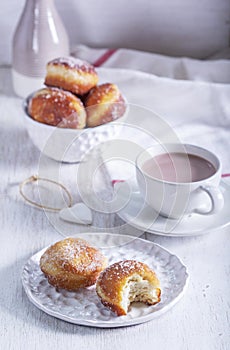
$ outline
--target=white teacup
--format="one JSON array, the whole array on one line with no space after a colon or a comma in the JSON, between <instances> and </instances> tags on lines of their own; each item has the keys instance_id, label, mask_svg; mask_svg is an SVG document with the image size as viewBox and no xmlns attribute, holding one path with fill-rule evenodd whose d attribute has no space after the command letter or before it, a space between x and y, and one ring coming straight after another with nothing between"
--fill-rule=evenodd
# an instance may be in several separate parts
<instances>
[{"instance_id":1,"label":"white teacup","mask_svg":"<svg viewBox=\"0 0 230 350\"><path fill-rule=\"evenodd\" d=\"M163 145L155 145L142 152L138 156L136 160L136 175L141 195L154 210L163 216L175 219L187 214L196 213L203 215L211 215L220 211L224 204L224 199L219 186L221 178L221 165L220 161L215 154L207 150L197 146L186 144L165 144Z\"/></svg>"}]
</instances>

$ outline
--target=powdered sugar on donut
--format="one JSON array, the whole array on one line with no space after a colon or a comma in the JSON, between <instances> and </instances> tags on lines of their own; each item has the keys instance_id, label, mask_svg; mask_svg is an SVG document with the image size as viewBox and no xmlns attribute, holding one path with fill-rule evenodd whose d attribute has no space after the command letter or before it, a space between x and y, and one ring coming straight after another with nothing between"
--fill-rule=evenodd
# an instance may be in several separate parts
<instances>
[{"instance_id":1,"label":"powdered sugar on donut","mask_svg":"<svg viewBox=\"0 0 230 350\"><path fill-rule=\"evenodd\" d=\"M124 276L128 276L128 275L133 273L134 272L138 269L138 271L144 271L144 265L140 262L133 260L125 260L116 263L110 266L105 270L104 271L101 276L102 277L106 280L113 280L115 275L117 280L124 278Z\"/></svg>"},{"instance_id":2,"label":"powdered sugar on donut","mask_svg":"<svg viewBox=\"0 0 230 350\"><path fill-rule=\"evenodd\" d=\"M52 269L55 265L65 270L66 267L71 267L72 270L78 273L82 273L84 274L96 271L100 268L105 259L103 255L95 248L91 246L85 241L81 239L68 238L51 246L46 252L45 252L41 258L42 265L46 265L48 269Z\"/></svg>"},{"instance_id":3,"label":"powdered sugar on donut","mask_svg":"<svg viewBox=\"0 0 230 350\"><path fill-rule=\"evenodd\" d=\"M62 57L56 58L48 63L47 65L62 65L67 67L71 69L79 69L83 71L84 72L91 72L95 71L95 68L89 63L80 59L68 56L69 57Z\"/></svg>"}]
</instances>

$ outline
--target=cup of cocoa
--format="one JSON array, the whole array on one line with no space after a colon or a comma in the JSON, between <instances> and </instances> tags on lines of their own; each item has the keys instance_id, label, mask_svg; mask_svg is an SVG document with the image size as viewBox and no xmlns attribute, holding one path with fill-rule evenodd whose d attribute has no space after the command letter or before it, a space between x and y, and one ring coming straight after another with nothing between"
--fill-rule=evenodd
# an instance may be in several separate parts
<instances>
[{"instance_id":1,"label":"cup of cocoa","mask_svg":"<svg viewBox=\"0 0 230 350\"><path fill-rule=\"evenodd\" d=\"M174 219L178 219L186 215L194 214L205 215L214 215L223 209L224 201L220 186L221 174L221 163L219 159L215 154L204 148L189 144L169 143L171 144L157 144L143 151L137 156L136 163L136 175L139 188L141 194L146 203L162 216Z\"/></svg>"}]
</instances>

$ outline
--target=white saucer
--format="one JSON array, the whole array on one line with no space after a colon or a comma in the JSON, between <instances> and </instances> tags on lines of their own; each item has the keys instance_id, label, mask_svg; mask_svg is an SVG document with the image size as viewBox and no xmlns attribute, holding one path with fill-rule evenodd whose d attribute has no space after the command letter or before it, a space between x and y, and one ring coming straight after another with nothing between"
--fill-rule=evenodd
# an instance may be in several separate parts
<instances>
[{"instance_id":1,"label":"white saucer","mask_svg":"<svg viewBox=\"0 0 230 350\"><path fill-rule=\"evenodd\" d=\"M163 217L157 214L148 204L144 203L143 199L138 191L133 191L131 194L127 205L118 212L119 217L132 226L141 230L158 235L171 236L191 236L205 234L218 229L225 227L230 224L230 186L222 181L221 184L221 189L223 193L225 202L224 207L220 212L214 215L205 215L193 214L186 216L179 220L171 219ZM117 183L116 186L124 186L124 183ZM121 195L122 190L117 193Z\"/></svg>"},{"instance_id":2,"label":"white saucer","mask_svg":"<svg viewBox=\"0 0 230 350\"><path fill-rule=\"evenodd\" d=\"M22 282L26 293L30 301L40 309L48 314L63 320L76 324L97 327L109 328L129 326L149 321L161 315L172 307L178 302L185 292L188 281L188 276L187 269L176 255L174 255L162 247L152 242L130 236L125 235L102 233L82 233L77 236L85 239L99 248L105 256L107 256L109 265L117 261L128 259L132 259L145 262L156 272L161 284L161 300L159 304L152 306L147 306L141 303L134 303L126 316L117 316L100 302L95 290L95 286L80 289L76 292L70 292L66 290L56 288L50 285L40 268L39 261L46 248L42 250L30 258L24 267L22 275Z\"/></svg>"}]
</instances>

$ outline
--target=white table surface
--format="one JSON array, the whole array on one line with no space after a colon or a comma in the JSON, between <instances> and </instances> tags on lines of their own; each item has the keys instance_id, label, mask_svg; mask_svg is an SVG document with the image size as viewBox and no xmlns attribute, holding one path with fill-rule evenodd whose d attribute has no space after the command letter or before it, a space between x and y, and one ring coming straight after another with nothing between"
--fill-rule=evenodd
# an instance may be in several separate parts
<instances>
[{"instance_id":1,"label":"white table surface","mask_svg":"<svg viewBox=\"0 0 230 350\"><path fill-rule=\"evenodd\" d=\"M189 288L183 298L169 311L157 319L147 323L131 327L116 329L99 329L74 325L49 316L30 303L23 289L20 278L22 267L30 256L47 245L62 238L48 219L44 212L28 206L19 195L18 183L36 172L39 158L39 153L30 140L23 124L21 105L21 100L12 93L10 70L3 67L0 71L0 137L1 142L0 163L0 171L1 181L0 190L1 214L0 275L1 286L0 305L1 311L0 315L1 349L7 349L86 349L150 349L213 350L230 349L230 324L229 320L230 284L230 228L202 236L189 238L176 238L164 237L147 234L143 237L162 245L177 254L187 266L190 276ZM120 222L116 215L99 215L94 216L94 224L102 224L107 227L109 232L115 221ZM47 167L52 167L52 161L47 160ZM69 172L68 165L65 172ZM129 234L135 230L131 228Z\"/></svg>"}]
</instances>

